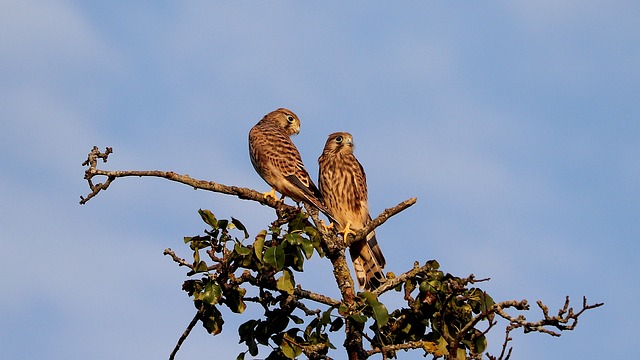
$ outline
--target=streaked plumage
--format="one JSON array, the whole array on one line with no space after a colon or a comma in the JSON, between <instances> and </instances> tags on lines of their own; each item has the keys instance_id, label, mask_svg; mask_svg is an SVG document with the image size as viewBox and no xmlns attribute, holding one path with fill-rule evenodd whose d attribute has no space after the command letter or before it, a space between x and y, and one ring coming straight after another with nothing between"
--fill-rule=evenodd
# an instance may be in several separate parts
<instances>
[{"instance_id":1,"label":"streaked plumage","mask_svg":"<svg viewBox=\"0 0 640 360\"><path fill-rule=\"evenodd\" d=\"M275 196L274 189L283 195L292 199L296 202L303 201L317 208L333 220L323 203L321 193L311 179L303 164L300 154L290 138L293 134L298 134L300 129L300 120L291 110L280 108L264 116L249 132L249 150L251 161L257 173L273 188L271 193L265 193L265 196Z\"/></svg>"},{"instance_id":2,"label":"streaked plumage","mask_svg":"<svg viewBox=\"0 0 640 360\"><path fill-rule=\"evenodd\" d=\"M371 219L368 208L368 197L365 172L353 153L353 139L351 134L344 132L330 134L322 154L319 158L319 187L327 207L339 223L338 228L340 232L361 230ZM357 279L360 287L366 290L375 290L385 279L383 271L386 262L375 237L375 232L371 232L366 239L352 244L349 250L353 261Z\"/></svg>"}]
</instances>

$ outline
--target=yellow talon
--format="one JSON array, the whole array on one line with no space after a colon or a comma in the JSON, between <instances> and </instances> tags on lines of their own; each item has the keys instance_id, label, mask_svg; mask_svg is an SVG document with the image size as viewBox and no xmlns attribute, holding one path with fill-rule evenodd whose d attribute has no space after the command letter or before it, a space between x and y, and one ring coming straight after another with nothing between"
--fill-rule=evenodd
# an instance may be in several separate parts
<instances>
[{"instance_id":1,"label":"yellow talon","mask_svg":"<svg viewBox=\"0 0 640 360\"><path fill-rule=\"evenodd\" d=\"M354 235L355 238L356 232L350 229L350 222L347 222L343 231L342 230L343 239L347 240L346 239L349 233Z\"/></svg>"},{"instance_id":2,"label":"yellow talon","mask_svg":"<svg viewBox=\"0 0 640 360\"><path fill-rule=\"evenodd\" d=\"M267 192L264 192L263 195L265 199L270 198L268 197L272 198L277 201L278 199L276 195L276 193L275 188L272 188L271 191Z\"/></svg>"},{"instance_id":3,"label":"yellow talon","mask_svg":"<svg viewBox=\"0 0 640 360\"><path fill-rule=\"evenodd\" d=\"M328 232L334 228L334 223L330 223L329 225L325 225L324 221L321 219L319 219L320 225L321 226L323 227L325 232Z\"/></svg>"}]
</instances>

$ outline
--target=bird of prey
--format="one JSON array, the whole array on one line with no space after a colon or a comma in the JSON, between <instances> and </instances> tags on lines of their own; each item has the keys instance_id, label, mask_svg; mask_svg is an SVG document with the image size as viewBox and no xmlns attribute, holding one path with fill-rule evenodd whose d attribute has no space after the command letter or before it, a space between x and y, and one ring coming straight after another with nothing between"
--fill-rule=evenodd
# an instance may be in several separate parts
<instances>
[{"instance_id":1,"label":"bird of prey","mask_svg":"<svg viewBox=\"0 0 640 360\"><path fill-rule=\"evenodd\" d=\"M321 193L311 179L303 164L300 154L290 138L293 134L298 134L300 130L300 120L292 111L284 108L280 108L265 115L249 132L249 152L252 164L257 173L272 187L272 191L264 193L264 197L271 197L276 199L275 190L298 203L302 201L322 211L331 220L336 221L323 203Z\"/></svg>"},{"instance_id":2,"label":"bird of prey","mask_svg":"<svg viewBox=\"0 0 640 360\"><path fill-rule=\"evenodd\" d=\"M353 153L354 144L352 135L346 132L337 132L329 135L322 154L319 158L319 187L327 207L338 223L338 230L343 233L345 240L347 234L362 229L371 219L368 208L368 197L365 172ZM353 243L349 249L360 288L367 290L375 290L385 279L383 271L385 264L385 259L377 242L375 232L370 232L366 239Z\"/></svg>"}]
</instances>

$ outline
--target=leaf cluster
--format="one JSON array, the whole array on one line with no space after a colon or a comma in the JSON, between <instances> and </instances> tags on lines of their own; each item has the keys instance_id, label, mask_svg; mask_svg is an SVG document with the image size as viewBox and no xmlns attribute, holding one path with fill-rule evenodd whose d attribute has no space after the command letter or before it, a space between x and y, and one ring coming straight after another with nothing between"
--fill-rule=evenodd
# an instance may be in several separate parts
<instances>
[{"instance_id":1,"label":"leaf cluster","mask_svg":"<svg viewBox=\"0 0 640 360\"><path fill-rule=\"evenodd\" d=\"M242 358L248 353L253 356L258 355L258 344L273 348L267 359L294 359L302 353L304 348L319 354L327 352L333 346L324 331L329 327L336 332L340 327L337 321L328 321L330 311L323 314L319 309L310 310L300 301L307 292L296 286L294 273L303 271L304 262L312 257L314 253L324 256L318 231L308 222L306 213L300 212L289 220L286 233L280 226L260 231L249 245L244 242L250 237L243 224L238 219L224 220L218 219L208 210L199 210L200 217L210 228L202 235L184 238L184 242L189 245L193 253L193 261L182 264L191 268L187 275L193 278L184 281L183 288L193 300L203 326L210 333L215 335L221 332L224 322L220 307L224 306L235 313L243 313L249 301L258 304L265 310L262 318L248 320L239 327L240 343L246 343L247 351L237 357ZM312 317L306 327L291 327L290 324L299 325L306 323L299 315ZM248 296L246 287L257 288L257 296ZM240 232L241 238L232 235Z\"/></svg>"},{"instance_id":2,"label":"leaf cluster","mask_svg":"<svg viewBox=\"0 0 640 360\"><path fill-rule=\"evenodd\" d=\"M389 316L389 320L377 330L377 335L372 344L374 347L383 348L387 345L409 343L418 341L422 342L425 352L435 356L456 356L460 358L479 358L486 348L487 344L485 333L476 327L481 321L473 322L478 315L488 314L477 319L487 322L490 328L494 315L489 312L495 301L487 293L476 287L470 287L469 284L476 282L473 277L465 278L456 277L439 270L438 261L432 260L427 262L423 270L394 289L399 292L403 292L407 307L395 310ZM395 350L391 350L386 356L395 357Z\"/></svg>"},{"instance_id":3,"label":"leaf cluster","mask_svg":"<svg viewBox=\"0 0 640 360\"><path fill-rule=\"evenodd\" d=\"M246 320L238 329L240 341L248 347L238 358L244 358L246 353L256 357L261 345L272 349L267 359L295 359L303 353L312 358L326 356L329 349L336 349L330 340L330 333L342 329L347 319L360 327L369 324L370 334L362 333L371 341L372 353L381 352L386 357L395 357L400 344L417 343L428 354L435 356L449 355L451 351L474 356L483 352L487 346L484 333L474 327L464 328L477 315L494 305L491 297L480 289L467 287L472 278L463 279L441 272L436 261L430 261L412 276L394 286L396 291L403 292L407 306L390 313L378 298L379 294L366 291L358 294L351 302L339 301L306 291L296 284L294 274L304 270L303 263L316 253L323 258L325 254L317 228L311 225L302 211L289 219L285 227L271 227L258 233L250 244L245 243L249 235L244 225L234 217L230 220L218 219L210 210L199 210L200 217L209 226L204 235L183 238L192 251L193 261L183 264L191 269L187 275L192 277L184 282L183 288L193 300L201 323L208 332L215 335L222 331L224 321L220 307L225 307L235 313L244 313L248 302L259 304L264 310L262 318ZM247 288L257 288L257 296L247 296ZM311 299L318 308L311 310L305 306Z\"/></svg>"},{"instance_id":4,"label":"leaf cluster","mask_svg":"<svg viewBox=\"0 0 640 360\"><path fill-rule=\"evenodd\" d=\"M337 348L331 341L332 333L342 330L346 333L345 347L350 358L366 358L379 353L384 359L396 357L399 350L423 349L425 356L450 359L481 359L487 348L486 334L496 323L496 316L509 320L502 356L498 358L487 355L492 359L508 359L511 351L504 357L509 331L519 327L550 333L544 326L554 326L561 330L570 330L576 325L563 325L575 320L583 311L601 305L584 305L580 312L574 313L568 306L554 318L546 314L542 322L528 323L522 315L514 319L503 310L510 307L519 310L529 310L525 300L495 303L491 296L474 284L485 280L476 280L473 275L462 279L442 271L437 261L432 260L421 266L416 262L413 269L397 276L389 272L387 281L377 290L354 294L344 277L351 278L345 261L344 246L327 246L327 242L340 242L335 233L320 232L309 221L307 213L300 210L284 219L280 218L267 230L260 231L251 241L245 226L237 219L218 219L208 210L200 210L199 214L209 228L201 235L183 238L192 251L192 260L188 261L179 258L169 248L165 252L179 264L190 268L182 289L189 294L198 310L196 318L209 333L216 335L222 331L224 323L221 307L241 315L251 302L263 310L260 317L247 319L238 329L239 342L246 345L246 350L238 355L238 359L258 355L261 347L270 351L266 359L295 359L303 355L311 359L329 359L329 350ZM295 274L304 270L304 263L315 254L330 258L342 297L337 299L311 292L296 283ZM389 311L378 297L387 292L395 292L403 295L405 306Z\"/></svg>"}]
</instances>

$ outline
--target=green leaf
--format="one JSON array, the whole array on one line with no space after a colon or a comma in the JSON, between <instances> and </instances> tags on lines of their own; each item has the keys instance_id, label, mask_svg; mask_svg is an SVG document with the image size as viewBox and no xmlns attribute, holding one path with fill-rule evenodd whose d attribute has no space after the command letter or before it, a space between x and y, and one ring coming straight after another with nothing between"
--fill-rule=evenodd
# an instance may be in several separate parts
<instances>
[{"instance_id":1,"label":"green leaf","mask_svg":"<svg viewBox=\"0 0 640 360\"><path fill-rule=\"evenodd\" d=\"M294 323L299 325L304 323L304 320L301 318L295 315L290 314L289 317Z\"/></svg>"},{"instance_id":2,"label":"green leaf","mask_svg":"<svg viewBox=\"0 0 640 360\"><path fill-rule=\"evenodd\" d=\"M482 353L486 350L487 344L487 340L485 336L484 335L480 335L474 340L475 350L476 353Z\"/></svg>"},{"instance_id":3,"label":"green leaf","mask_svg":"<svg viewBox=\"0 0 640 360\"><path fill-rule=\"evenodd\" d=\"M194 257L194 264L196 264L200 262L201 261L200 259L199 250L195 249L197 250L194 250L193 259Z\"/></svg>"},{"instance_id":4,"label":"green leaf","mask_svg":"<svg viewBox=\"0 0 640 360\"><path fill-rule=\"evenodd\" d=\"M247 239L249 236L249 234L245 227L239 220L232 217L232 222L235 226L238 229L244 232L244 239Z\"/></svg>"},{"instance_id":5,"label":"green leaf","mask_svg":"<svg viewBox=\"0 0 640 360\"><path fill-rule=\"evenodd\" d=\"M316 317L309 323L305 329L304 335L307 340L311 339L314 333L314 329L320 328L319 327L319 318Z\"/></svg>"},{"instance_id":6,"label":"green leaf","mask_svg":"<svg viewBox=\"0 0 640 360\"><path fill-rule=\"evenodd\" d=\"M285 254L283 249L281 245L270 247L265 251L263 258L264 262L272 267L278 271L282 270L284 268L285 258Z\"/></svg>"},{"instance_id":7,"label":"green leaf","mask_svg":"<svg viewBox=\"0 0 640 360\"><path fill-rule=\"evenodd\" d=\"M389 318L388 310L386 308L382 303L378 301L377 297L373 293L366 291L360 294L360 295L365 301L373 310L373 317L379 327L384 326L388 322Z\"/></svg>"},{"instance_id":8,"label":"green leaf","mask_svg":"<svg viewBox=\"0 0 640 360\"><path fill-rule=\"evenodd\" d=\"M435 280L426 281L428 280L423 280L420 284L419 290L422 292L428 292L435 293L442 287L442 283L438 280L433 279Z\"/></svg>"},{"instance_id":9,"label":"green leaf","mask_svg":"<svg viewBox=\"0 0 640 360\"><path fill-rule=\"evenodd\" d=\"M245 356L246 352L243 352L239 354L236 358L236 360L244 360L245 358Z\"/></svg>"},{"instance_id":10,"label":"green leaf","mask_svg":"<svg viewBox=\"0 0 640 360\"><path fill-rule=\"evenodd\" d=\"M238 332L240 339L240 343L245 341L253 336L254 329L258 321L252 319L242 324L238 327Z\"/></svg>"},{"instance_id":11,"label":"green leaf","mask_svg":"<svg viewBox=\"0 0 640 360\"><path fill-rule=\"evenodd\" d=\"M431 270L435 270L439 269L440 265L436 260L430 260L425 264L429 266Z\"/></svg>"},{"instance_id":12,"label":"green leaf","mask_svg":"<svg viewBox=\"0 0 640 360\"><path fill-rule=\"evenodd\" d=\"M253 334L257 342L263 345L268 345L269 339L269 338L271 334L268 329L269 322L265 321L260 321L256 327L256 328Z\"/></svg>"},{"instance_id":13,"label":"green leaf","mask_svg":"<svg viewBox=\"0 0 640 360\"><path fill-rule=\"evenodd\" d=\"M305 257L300 246L293 246L289 245L287 247L289 258L291 261L288 263L294 270L302 272L304 269L303 264L304 266L304 261Z\"/></svg>"},{"instance_id":14,"label":"green leaf","mask_svg":"<svg viewBox=\"0 0 640 360\"><path fill-rule=\"evenodd\" d=\"M481 307L481 311L485 311L491 308L495 303L495 302L491 296L485 292L483 292L483 298L481 302L482 306Z\"/></svg>"},{"instance_id":15,"label":"green leaf","mask_svg":"<svg viewBox=\"0 0 640 360\"><path fill-rule=\"evenodd\" d=\"M206 272L208 271L208 267L206 263L203 261L199 261L195 267L194 265L194 272L198 273L201 272Z\"/></svg>"},{"instance_id":16,"label":"green leaf","mask_svg":"<svg viewBox=\"0 0 640 360\"><path fill-rule=\"evenodd\" d=\"M448 354L447 341L441 336L439 336L436 341L437 347L438 352L442 354ZM464 360L467 357L463 357Z\"/></svg>"},{"instance_id":17,"label":"green leaf","mask_svg":"<svg viewBox=\"0 0 640 360\"><path fill-rule=\"evenodd\" d=\"M222 294L222 290L218 283L212 282L207 282L205 286L204 291L200 300L205 302L210 305L214 305L218 303L220 298Z\"/></svg>"},{"instance_id":18,"label":"green leaf","mask_svg":"<svg viewBox=\"0 0 640 360\"><path fill-rule=\"evenodd\" d=\"M278 334L285 330L289 323L289 318L285 312L280 309L275 309L277 310L267 312L267 322L266 320L267 325L266 330L267 328L267 334L271 335L272 334Z\"/></svg>"},{"instance_id":19,"label":"green leaf","mask_svg":"<svg viewBox=\"0 0 640 360\"><path fill-rule=\"evenodd\" d=\"M200 215L203 221L209 225L214 229L218 229L218 222L214 214L209 210L205 210L199 209L198 212Z\"/></svg>"},{"instance_id":20,"label":"green leaf","mask_svg":"<svg viewBox=\"0 0 640 360\"><path fill-rule=\"evenodd\" d=\"M366 322L367 318L365 315L357 314L351 314L350 317L351 318L357 322L363 324Z\"/></svg>"},{"instance_id":21,"label":"green leaf","mask_svg":"<svg viewBox=\"0 0 640 360\"><path fill-rule=\"evenodd\" d=\"M323 312L320 323L323 325L326 325L330 323L331 321L331 313L334 308L335 307L330 307L329 309Z\"/></svg>"},{"instance_id":22,"label":"green leaf","mask_svg":"<svg viewBox=\"0 0 640 360\"><path fill-rule=\"evenodd\" d=\"M223 229L227 229L229 222L228 220L224 219L222 220L218 220L217 224L218 228Z\"/></svg>"},{"instance_id":23,"label":"green leaf","mask_svg":"<svg viewBox=\"0 0 640 360\"><path fill-rule=\"evenodd\" d=\"M289 230L290 232L295 231L300 231L304 229L307 223L307 220L308 216L304 211L303 213L302 211L297 214L296 218L291 221L288 225Z\"/></svg>"},{"instance_id":24,"label":"green leaf","mask_svg":"<svg viewBox=\"0 0 640 360\"><path fill-rule=\"evenodd\" d=\"M276 285L277 289L283 291L284 291L290 295L294 293L295 282L294 279L293 275L290 270L286 269L283 270L283 275L277 280Z\"/></svg>"},{"instance_id":25,"label":"green leaf","mask_svg":"<svg viewBox=\"0 0 640 360\"><path fill-rule=\"evenodd\" d=\"M252 249L248 247L244 246L238 241L236 241L234 245L234 251L238 254L244 256L251 254Z\"/></svg>"},{"instance_id":26,"label":"green leaf","mask_svg":"<svg viewBox=\"0 0 640 360\"><path fill-rule=\"evenodd\" d=\"M277 251L275 246L267 248L264 252L264 255L263 260L266 264L271 266L271 267L275 268L277 263L276 258L276 251Z\"/></svg>"},{"instance_id":27,"label":"green leaf","mask_svg":"<svg viewBox=\"0 0 640 360\"><path fill-rule=\"evenodd\" d=\"M284 341L283 342L280 346L280 348L284 356L289 359L295 359L296 355L296 351L290 346L288 342Z\"/></svg>"},{"instance_id":28,"label":"green leaf","mask_svg":"<svg viewBox=\"0 0 640 360\"><path fill-rule=\"evenodd\" d=\"M256 238L253 245L254 252L259 261L262 262L263 260L263 252L264 244L267 233L264 229L256 236Z\"/></svg>"},{"instance_id":29,"label":"green leaf","mask_svg":"<svg viewBox=\"0 0 640 360\"><path fill-rule=\"evenodd\" d=\"M260 322L252 319L244 323L238 328L238 332L240 337L239 343L245 342L248 348L250 355L255 356L258 354L258 348L256 343L255 334L255 329L256 325L260 324Z\"/></svg>"},{"instance_id":30,"label":"green leaf","mask_svg":"<svg viewBox=\"0 0 640 360\"><path fill-rule=\"evenodd\" d=\"M200 280L195 280L191 279L185 281L182 286L182 290L188 293L189 297L194 295L194 293L201 291L202 287L202 281Z\"/></svg>"},{"instance_id":31,"label":"green leaf","mask_svg":"<svg viewBox=\"0 0 640 360\"><path fill-rule=\"evenodd\" d=\"M300 243L302 240L302 238L300 234L298 233L289 233L285 235L285 240L290 243L288 244L295 245L300 244Z\"/></svg>"},{"instance_id":32,"label":"green leaf","mask_svg":"<svg viewBox=\"0 0 640 360\"><path fill-rule=\"evenodd\" d=\"M293 340L296 338L295 335L291 335L289 330L282 338L280 342L281 350L284 356L290 359L294 359L302 354L302 349L289 341L287 341L288 339ZM305 341L302 338L301 340Z\"/></svg>"},{"instance_id":33,"label":"green leaf","mask_svg":"<svg viewBox=\"0 0 640 360\"><path fill-rule=\"evenodd\" d=\"M343 319L341 317L337 317L332 323L331 321L331 325L329 329L330 332L334 332L340 330L342 327L344 323Z\"/></svg>"},{"instance_id":34,"label":"green leaf","mask_svg":"<svg viewBox=\"0 0 640 360\"><path fill-rule=\"evenodd\" d=\"M254 338L250 338L252 339L246 343L249 351L250 355L255 356L258 354L258 347L255 339Z\"/></svg>"},{"instance_id":35,"label":"green leaf","mask_svg":"<svg viewBox=\"0 0 640 360\"><path fill-rule=\"evenodd\" d=\"M246 289L240 287L236 287L231 290L227 295L227 299L226 303L230 310L236 313L243 313L246 308L246 304L244 303L243 298L246 293Z\"/></svg>"},{"instance_id":36,"label":"green leaf","mask_svg":"<svg viewBox=\"0 0 640 360\"><path fill-rule=\"evenodd\" d=\"M207 236L201 237L203 236L195 236L193 237L184 237L184 240L185 244L189 244L190 248L195 251L199 250L200 249L206 248L211 246L211 237Z\"/></svg>"},{"instance_id":37,"label":"green leaf","mask_svg":"<svg viewBox=\"0 0 640 360\"><path fill-rule=\"evenodd\" d=\"M344 316L348 315L348 308L344 302L341 302L338 308L338 313Z\"/></svg>"},{"instance_id":38,"label":"green leaf","mask_svg":"<svg viewBox=\"0 0 640 360\"><path fill-rule=\"evenodd\" d=\"M308 260L312 257L314 249L314 246L311 240L305 239L303 239L301 243L301 247L307 260Z\"/></svg>"},{"instance_id":39,"label":"green leaf","mask_svg":"<svg viewBox=\"0 0 640 360\"><path fill-rule=\"evenodd\" d=\"M224 320L222 319L222 315L218 309L215 306L211 306L206 309L201 318L202 324L205 329L211 334L215 335L219 334L222 330L222 325L224 324Z\"/></svg>"},{"instance_id":40,"label":"green leaf","mask_svg":"<svg viewBox=\"0 0 640 360\"><path fill-rule=\"evenodd\" d=\"M313 226L306 226L303 231L311 238L319 238L319 233L317 229Z\"/></svg>"},{"instance_id":41,"label":"green leaf","mask_svg":"<svg viewBox=\"0 0 640 360\"><path fill-rule=\"evenodd\" d=\"M379 327L386 325L389 319L389 316L388 311L385 306L380 302L378 302L371 305L374 313L374 318Z\"/></svg>"}]
</instances>

